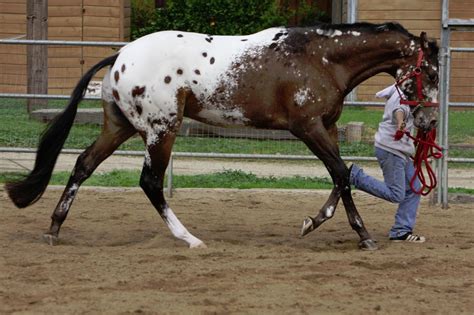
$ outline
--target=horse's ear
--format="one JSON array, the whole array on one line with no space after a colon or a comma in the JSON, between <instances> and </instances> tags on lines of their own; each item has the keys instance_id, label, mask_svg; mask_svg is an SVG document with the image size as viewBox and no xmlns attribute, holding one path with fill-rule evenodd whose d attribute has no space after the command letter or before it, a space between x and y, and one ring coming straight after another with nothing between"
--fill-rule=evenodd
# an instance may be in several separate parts
<instances>
[{"instance_id":1,"label":"horse's ear","mask_svg":"<svg viewBox=\"0 0 474 315\"><path fill-rule=\"evenodd\" d=\"M438 47L436 39L428 39L426 32L421 32L420 37L420 43L421 47L426 54L430 56L433 55L438 55L439 47Z\"/></svg>"},{"instance_id":2,"label":"horse's ear","mask_svg":"<svg viewBox=\"0 0 474 315\"><path fill-rule=\"evenodd\" d=\"M436 39L430 39L428 42L428 47L429 47L428 51L430 55L434 55L438 56L439 51L439 47L438 47Z\"/></svg>"},{"instance_id":3,"label":"horse's ear","mask_svg":"<svg viewBox=\"0 0 474 315\"><path fill-rule=\"evenodd\" d=\"M426 32L421 32L420 37L420 44L423 50L427 50L429 47L429 41Z\"/></svg>"}]
</instances>

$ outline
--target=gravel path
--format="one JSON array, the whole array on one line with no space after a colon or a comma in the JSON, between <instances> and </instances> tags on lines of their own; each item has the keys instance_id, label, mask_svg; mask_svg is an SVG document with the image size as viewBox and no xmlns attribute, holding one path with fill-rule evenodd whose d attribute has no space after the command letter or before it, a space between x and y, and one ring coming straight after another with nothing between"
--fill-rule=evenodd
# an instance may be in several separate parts
<instances>
[{"instance_id":1,"label":"gravel path","mask_svg":"<svg viewBox=\"0 0 474 315\"><path fill-rule=\"evenodd\" d=\"M329 177L328 173L321 163L317 162L299 161L255 161L241 160L219 159L175 158L173 164L173 170L175 175L192 175L219 172L225 170L242 170L246 172L250 172L259 176L268 176L283 177L294 176ZM35 155L31 153L0 153L0 172L26 170L33 168ZM143 157L137 157L111 156L103 163L98 168L97 172L107 172L115 169L140 170L143 163ZM468 168L450 168L449 183L450 187L457 187L474 188L474 169ZM76 154L63 154L60 157L56 166L56 171L71 171L77 158ZM380 170L376 163L365 163L364 168L367 173L377 178L382 179L382 175Z\"/></svg>"}]
</instances>

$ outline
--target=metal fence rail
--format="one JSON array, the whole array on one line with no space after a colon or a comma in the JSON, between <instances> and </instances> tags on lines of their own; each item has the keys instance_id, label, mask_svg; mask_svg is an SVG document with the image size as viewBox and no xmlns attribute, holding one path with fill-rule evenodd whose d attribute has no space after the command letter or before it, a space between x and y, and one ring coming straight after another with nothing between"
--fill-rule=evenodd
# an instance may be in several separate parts
<instances>
[{"instance_id":1,"label":"metal fence rail","mask_svg":"<svg viewBox=\"0 0 474 315\"><path fill-rule=\"evenodd\" d=\"M474 163L474 158L452 158L448 156L448 107L474 108L474 102L449 102L450 76L450 68L451 54L457 52L474 52L474 48L468 47L449 47L451 28L466 30L474 26L474 19L465 20L457 19L449 19L448 0L442 0L442 32L440 58L441 64L440 72L441 82L440 90L441 116L438 137L440 144L444 148L445 158L437 163L438 175L440 182L438 190L438 202L447 207L448 170L447 163ZM298 160L317 160L316 156L308 155L238 154L213 153L173 152L172 157L228 158L237 159L249 159ZM0 45L36 45L69 46L123 47L128 42L103 42L81 41L41 40L0 39ZM69 99L69 95L33 94L19 93L0 93L0 98L41 99L64 100ZM355 101L352 97L343 103L347 106L365 106L384 107L384 102L369 102ZM23 152L34 153L37 149L27 148L0 148L0 152ZM347 161L375 161L375 157L344 156L343 159ZM117 151L113 154L120 155L141 156L145 153L141 151ZM61 152L67 154L80 154L82 150L66 149ZM84 100L100 100L100 97L86 95ZM172 160L170 164L172 172ZM353 16L354 22L357 17ZM354 7L351 12L355 12Z\"/></svg>"},{"instance_id":2,"label":"metal fence rail","mask_svg":"<svg viewBox=\"0 0 474 315\"><path fill-rule=\"evenodd\" d=\"M252 154L235 154L213 153L174 152L172 152L167 170L167 184L166 189L168 196L172 197L173 183L173 162L174 158L212 158L233 159L256 160L275 160L298 161L318 161L319 159L313 155L286 155ZM0 153L36 153L36 149L32 148L22 148L0 147ZM113 155L124 156L145 157L145 151L116 150ZM357 161L362 162L375 162L378 160L374 157L344 156L341 157L344 161L353 162ZM474 158L448 158L447 161L451 163L474 163ZM80 154L85 150L77 149L62 149L61 154Z\"/></svg>"},{"instance_id":3,"label":"metal fence rail","mask_svg":"<svg viewBox=\"0 0 474 315\"><path fill-rule=\"evenodd\" d=\"M241 159L272 160L293 160L318 161L319 159L313 155L298 155L250 154L226 153L210 153L188 152L172 152L172 157L193 158L218 158ZM36 153L37 149L33 148L11 147L0 147L0 153ZM112 154L120 156L144 156L145 151L124 150L117 150ZM341 156L342 159L346 161L353 161L374 162L378 160L374 157L350 156ZM474 163L474 158L455 158L449 157L447 160L452 163ZM86 149L63 149L60 154L81 154Z\"/></svg>"},{"instance_id":4,"label":"metal fence rail","mask_svg":"<svg viewBox=\"0 0 474 315\"><path fill-rule=\"evenodd\" d=\"M120 47L125 46L129 42L114 42L84 41L75 41L53 40L34 40L12 39L0 39L0 44L21 45L31 45L64 46L86 46L101 47L99 46L106 47Z\"/></svg>"},{"instance_id":5,"label":"metal fence rail","mask_svg":"<svg viewBox=\"0 0 474 315\"><path fill-rule=\"evenodd\" d=\"M113 47L120 47L125 46L129 42L111 42L89 41L75 41L53 40L34 40L12 39L0 39L0 44L17 45L40 45L63 46ZM16 93L0 93L0 98L12 98L35 99L69 99L69 95L36 94ZM384 107L384 102L372 102L348 100L344 102L344 105L349 106L365 106ZM474 19L469 20L449 19L449 23L458 23L453 25L474 26ZM474 52L474 48L468 47L451 47L447 46L448 53L455 52ZM448 106L474 108L474 102L450 102ZM100 97L92 96L85 96L84 100L100 100ZM450 26L453 24L447 24Z\"/></svg>"}]
</instances>

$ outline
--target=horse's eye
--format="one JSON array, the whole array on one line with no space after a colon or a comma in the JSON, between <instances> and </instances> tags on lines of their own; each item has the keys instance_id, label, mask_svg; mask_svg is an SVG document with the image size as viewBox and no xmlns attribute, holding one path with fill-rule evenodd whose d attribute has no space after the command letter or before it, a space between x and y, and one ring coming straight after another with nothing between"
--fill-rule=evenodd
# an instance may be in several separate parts
<instances>
[{"instance_id":1,"label":"horse's eye","mask_svg":"<svg viewBox=\"0 0 474 315\"><path fill-rule=\"evenodd\" d=\"M432 72L428 73L429 80L432 82L437 83L438 83L438 74L435 72Z\"/></svg>"}]
</instances>

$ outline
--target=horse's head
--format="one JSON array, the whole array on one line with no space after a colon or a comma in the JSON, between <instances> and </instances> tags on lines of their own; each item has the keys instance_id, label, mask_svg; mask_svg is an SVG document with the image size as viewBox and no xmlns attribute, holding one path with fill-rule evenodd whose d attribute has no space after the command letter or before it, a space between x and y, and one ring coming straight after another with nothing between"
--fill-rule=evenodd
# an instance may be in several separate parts
<instances>
[{"instance_id":1,"label":"horse's head","mask_svg":"<svg viewBox=\"0 0 474 315\"><path fill-rule=\"evenodd\" d=\"M439 107L437 102L439 77L438 76L438 47L435 41L428 40L425 32L422 32L420 37L415 37L409 49L413 52L406 60L406 62L398 69L396 77L398 86L406 97L400 102L411 106L415 126L425 131L429 131L437 126L437 122L439 111ZM415 41L419 41L418 45Z\"/></svg>"}]
</instances>

